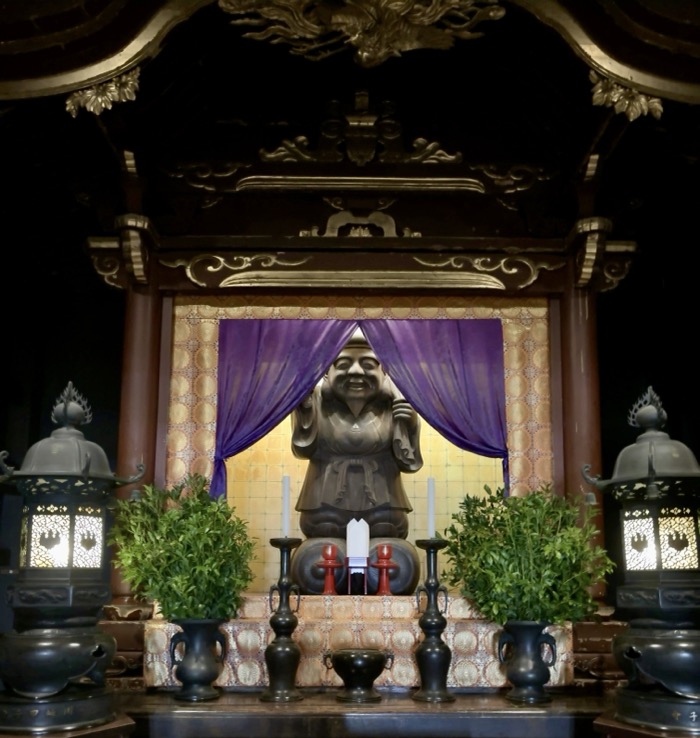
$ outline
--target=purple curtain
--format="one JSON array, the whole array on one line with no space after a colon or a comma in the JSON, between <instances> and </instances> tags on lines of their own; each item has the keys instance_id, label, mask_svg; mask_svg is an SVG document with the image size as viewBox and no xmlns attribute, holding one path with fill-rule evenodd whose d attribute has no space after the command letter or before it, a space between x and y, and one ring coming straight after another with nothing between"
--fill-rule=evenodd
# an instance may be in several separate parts
<instances>
[{"instance_id":1,"label":"purple curtain","mask_svg":"<svg viewBox=\"0 0 700 738\"><path fill-rule=\"evenodd\" d=\"M247 448L267 434L293 410L311 390L338 353L357 325L355 321L313 320L241 320L220 320L219 328L217 410L214 469L210 492L214 498L225 494L226 486L225 460Z\"/></svg>"},{"instance_id":2,"label":"purple curtain","mask_svg":"<svg viewBox=\"0 0 700 738\"><path fill-rule=\"evenodd\" d=\"M465 320L382 320L361 322L362 329L386 370L404 396L431 425L456 446L483 456L502 459L505 487L509 486L502 324L499 319L469 319Z\"/></svg>"},{"instance_id":3,"label":"purple curtain","mask_svg":"<svg viewBox=\"0 0 700 738\"><path fill-rule=\"evenodd\" d=\"M458 447L486 456L502 458L506 488L508 483L502 328L499 320L306 320L241 320L220 320L219 342L216 444L211 494L216 498L226 492L225 460L253 444L270 431L292 411L320 379L356 327L360 325L380 360L400 390L427 422Z\"/></svg>"}]
</instances>

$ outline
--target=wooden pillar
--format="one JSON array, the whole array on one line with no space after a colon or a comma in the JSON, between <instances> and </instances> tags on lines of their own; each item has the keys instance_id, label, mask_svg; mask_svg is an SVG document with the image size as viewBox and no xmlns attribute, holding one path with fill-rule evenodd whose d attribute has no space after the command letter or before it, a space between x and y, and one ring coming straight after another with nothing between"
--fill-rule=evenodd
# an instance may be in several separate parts
<instances>
[{"instance_id":1,"label":"wooden pillar","mask_svg":"<svg viewBox=\"0 0 700 738\"><path fill-rule=\"evenodd\" d=\"M158 413L161 318L162 303L160 295L154 290L139 290L129 286L127 295L126 306L117 461L117 475L125 478L134 474L139 464L143 464L145 468L144 478L135 485L127 485L117 489L117 496L122 499L128 498L134 487L153 482L156 462L156 436ZM129 600L129 590L118 571L114 570L112 580L113 604Z\"/></svg>"},{"instance_id":2,"label":"wooden pillar","mask_svg":"<svg viewBox=\"0 0 700 738\"><path fill-rule=\"evenodd\" d=\"M565 491L568 495L577 496L582 490L586 492L593 491L600 502L599 492L589 487L582 475L583 464L590 464L593 470L600 469L602 461L600 415L600 390L598 368L596 311L595 294L588 290L569 286L563 296L561 309L562 393Z\"/></svg>"},{"instance_id":3,"label":"wooden pillar","mask_svg":"<svg viewBox=\"0 0 700 738\"><path fill-rule=\"evenodd\" d=\"M592 470L600 469L602 462L600 396L597 337L596 293L588 289L574 287L574 278L569 278L561 304L562 402L565 493L571 497L579 497L583 494L594 494L598 512L594 519L599 532L592 544L604 546L602 506L602 495L598 489L587 484L582 474L583 465L589 464ZM593 594L598 599L604 598L605 586L600 584Z\"/></svg>"}]
</instances>

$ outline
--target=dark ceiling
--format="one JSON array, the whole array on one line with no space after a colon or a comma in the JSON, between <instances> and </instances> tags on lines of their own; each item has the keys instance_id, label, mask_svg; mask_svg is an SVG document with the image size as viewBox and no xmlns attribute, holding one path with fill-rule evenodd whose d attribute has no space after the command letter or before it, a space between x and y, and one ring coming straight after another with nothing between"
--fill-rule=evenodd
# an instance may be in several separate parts
<instances>
[{"instance_id":1,"label":"dark ceiling","mask_svg":"<svg viewBox=\"0 0 700 738\"><path fill-rule=\"evenodd\" d=\"M599 298L601 384L607 459L635 435L626 426L626 411L651 383L669 409L669 431L691 445L699 439L691 395L698 247L695 221L700 198L700 13L695 4L642 1L502 2L503 18L481 22L476 39L457 39L449 49L417 48L368 69L357 64L350 46L319 61L294 53L290 45L246 38L251 25L235 25L219 4L205 0L0 3L0 163L5 188L0 202L6 287L3 294L13 384L43 414L69 378L109 415L116 417L123 294L99 280L87 256L86 238L115 235L115 217L132 212L145 213L162 239L222 237L288 239L313 226L321 228L340 205L370 211L381 202L398 225L434 240L467 237L533 239L564 249L576 219L597 215L611 220L610 240L637 243L637 254L626 279ZM413 191L350 193L311 189L259 190L241 187L241 177L288 175L290 162L266 161L262 154L291 143L309 154L307 172L424 178L424 186ZM148 21L168 11L167 32L153 35L138 59L139 83L134 100L115 103L97 115L83 108L69 116L65 101L72 92L115 76L108 63ZM647 100L661 99L663 115L643 114L634 119L592 101L592 68L619 84L630 79ZM379 142L356 125L353 146L368 153L367 163L352 161L347 124L366 100L368 114L383 116L388 136ZM491 182L509 173L514 186L446 193L439 179L456 176ZM436 147L444 157L429 164L411 158L420 139ZM324 160L319 153L340 129L340 161ZM297 5L334 8L372 3L304 2ZM16 422L21 404L12 400L6 426ZM392 144L396 157L380 158Z\"/></svg>"}]
</instances>

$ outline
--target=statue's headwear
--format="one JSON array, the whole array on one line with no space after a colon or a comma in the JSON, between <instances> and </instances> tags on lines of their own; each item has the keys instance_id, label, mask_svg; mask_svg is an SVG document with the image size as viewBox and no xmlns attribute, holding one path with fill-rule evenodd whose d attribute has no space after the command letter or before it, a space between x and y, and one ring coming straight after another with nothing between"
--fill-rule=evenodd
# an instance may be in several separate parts
<instances>
[{"instance_id":1,"label":"statue's headwear","mask_svg":"<svg viewBox=\"0 0 700 738\"><path fill-rule=\"evenodd\" d=\"M360 327L358 326L346 343L345 346L348 347L366 347L371 349L371 347Z\"/></svg>"}]
</instances>

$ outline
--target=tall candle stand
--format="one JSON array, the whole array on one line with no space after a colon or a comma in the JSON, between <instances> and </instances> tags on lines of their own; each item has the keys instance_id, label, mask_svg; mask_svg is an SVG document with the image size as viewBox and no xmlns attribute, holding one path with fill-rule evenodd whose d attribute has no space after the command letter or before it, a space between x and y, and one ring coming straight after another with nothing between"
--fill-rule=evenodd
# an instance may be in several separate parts
<instances>
[{"instance_id":1,"label":"tall candle stand","mask_svg":"<svg viewBox=\"0 0 700 738\"><path fill-rule=\"evenodd\" d=\"M419 690L412 696L414 700L428 702L450 702L455 700L455 696L446 689L447 675L451 660L451 649L442 641L441 636L447 624L443 613L447 608L447 589L441 585L437 576L437 552L447 546L447 541L437 538L416 540L416 546L427 552L427 575L423 586L417 587L416 594L419 611L421 594L426 593L427 604L419 619L419 625L424 634L424 639L416 647L415 656L419 671L421 683ZM441 592L444 596L444 611L438 607L438 596Z\"/></svg>"},{"instance_id":2,"label":"tall candle stand","mask_svg":"<svg viewBox=\"0 0 700 738\"><path fill-rule=\"evenodd\" d=\"M295 686L297 668L300 662L301 652L297 643L293 640L292 635L298 623L297 614L300 602L300 591L298 585L294 584L289 574L291 556L291 552L301 544L301 538L270 538L270 544L280 550L280 576L278 582L270 587L269 597L272 614L269 622L276 636L266 647L265 655L269 684L267 689L260 696L260 701L271 702L290 702L299 701L304 698ZM290 595L296 591L297 601L295 611L290 606ZM277 608L273 610L273 595L276 591L280 597Z\"/></svg>"}]
</instances>

